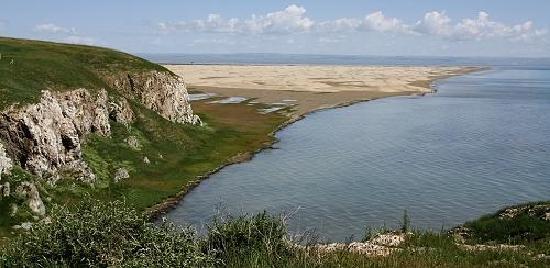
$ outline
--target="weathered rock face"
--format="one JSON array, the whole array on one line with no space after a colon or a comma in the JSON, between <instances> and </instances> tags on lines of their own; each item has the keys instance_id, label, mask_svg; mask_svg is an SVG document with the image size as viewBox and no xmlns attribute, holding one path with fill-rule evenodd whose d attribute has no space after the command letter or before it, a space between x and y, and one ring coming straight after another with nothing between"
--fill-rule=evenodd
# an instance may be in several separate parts
<instances>
[{"instance_id":1,"label":"weathered rock face","mask_svg":"<svg viewBox=\"0 0 550 268\"><path fill-rule=\"evenodd\" d=\"M134 121L135 117L129 102L125 99L122 98L116 101L111 101L109 104L109 115L110 119L114 121L122 124L126 126L128 126Z\"/></svg>"},{"instance_id":2,"label":"weathered rock face","mask_svg":"<svg viewBox=\"0 0 550 268\"><path fill-rule=\"evenodd\" d=\"M4 143L7 153L13 161L28 171L41 177L55 180L60 169L68 170L77 175L78 180L89 181L94 180L94 175L82 158L81 147L81 138L88 133L97 133L103 135L110 135L109 115L107 105L107 93L104 89L95 94L91 94L87 89L79 89L74 91L59 93L53 93L49 91L44 91L39 103L27 105L20 109L11 108L1 113L0 122L0 138Z\"/></svg>"},{"instance_id":3,"label":"weathered rock face","mask_svg":"<svg viewBox=\"0 0 550 268\"><path fill-rule=\"evenodd\" d=\"M7 155L4 148L2 143L0 143L0 183L2 179L2 174L9 174L10 170L11 172L12 165L12 161Z\"/></svg>"},{"instance_id":4,"label":"weathered rock face","mask_svg":"<svg viewBox=\"0 0 550 268\"><path fill-rule=\"evenodd\" d=\"M126 98L137 100L146 107L156 112L164 118L173 122L182 123L187 123L197 125L201 124L200 118L194 114L189 102L189 99L185 84L181 78L165 72L152 71L140 74L128 74L128 75L111 79L112 86L120 90Z\"/></svg>"},{"instance_id":5,"label":"weathered rock face","mask_svg":"<svg viewBox=\"0 0 550 268\"><path fill-rule=\"evenodd\" d=\"M201 124L200 118L194 114L189 103L187 91L182 79L167 72L152 71L136 75L128 75L114 79L105 79L125 97L109 101L106 90L101 90L97 93L92 94L87 89L78 89L73 91L57 93L44 91L39 103L26 105L22 108L11 108L0 113L0 139L3 143L7 156L0 155L0 175L8 171L7 166L11 167L12 161L35 175L55 181L58 177L60 171L69 171L79 179L83 181L93 181L95 177L83 159L81 149L82 138L88 133L96 133L107 136L111 134L109 119L128 125L136 118L127 99L132 99L141 103L146 107L156 112L164 118L173 122L195 124Z\"/></svg>"}]
</instances>

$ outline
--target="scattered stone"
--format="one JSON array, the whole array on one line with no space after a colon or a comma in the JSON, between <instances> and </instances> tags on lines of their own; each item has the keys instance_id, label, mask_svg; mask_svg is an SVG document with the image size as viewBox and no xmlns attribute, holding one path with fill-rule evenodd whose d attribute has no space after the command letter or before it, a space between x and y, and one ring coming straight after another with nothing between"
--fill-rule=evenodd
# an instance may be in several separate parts
<instances>
[{"instance_id":1,"label":"scattered stone","mask_svg":"<svg viewBox=\"0 0 550 268\"><path fill-rule=\"evenodd\" d=\"M152 162L145 156L143 160L144 164L148 165Z\"/></svg>"},{"instance_id":2,"label":"scattered stone","mask_svg":"<svg viewBox=\"0 0 550 268\"><path fill-rule=\"evenodd\" d=\"M10 184L9 182L5 182L3 185L0 185L0 197L9 197L10 195Z\"/></svg>"},{"instance_id":3,"label":"scattered stone","mask_svg":"<svg viewBox=\"0 0 550 268\"><path fill-rule=\"evenodd\" d=\"M141 150L141 144L139 140L136 136L130 136L124 140L130 147L131 148L135 150Z\"/></svg>"},{"instance_id":4,"label":"scattered stone","mask_svg":"<svg viewBox=\"0 0 550 268\"><path fill-rule=\"evenodd\" d=\"M405 241L407 234L398 232L390 232L392 233L378 234L368 241L364 242L353 242L348 244L342 243L321 244L313 246L312 249L316 250L320 253L328 253L346 250L353 253L362 254L369 256L386 256L403 249L395 248Z\"/></svg>"},{"instance_id":5,"label":"scattered stone","mask_svg":"<svg viewBox=\"0 0 550 268\"><path fill-rule=\"evenodd\" d=\"M390 232L392 233L380 234L379 234L370 239L370 242L377 245L394 247L398 246L405 241L406 237L406 233Z\"/></svg>"},{"instance_id":6,"label":"scattered stone","mask_svg":"<svg viewBox=\"0 0 550 268\"><path fill-rule=\"evenodd\" d=\"M30 231L32 227L33 224L30 222L24 222L19 225L14 225L13 228L16 229L23 229L25 231Z\"/></svg>"},{"instance_id":7,"label":"scattered stone","mask_svg":"<svg viewBox=\"0 0 550 268\"><path fill-rule=\"evenodd\" d=\"M17 213L19 209L18 205L14 203L12 203L11 206L11 212L10 214L11 216L15 216Z\"/></svg>"},{"instance_id":8,"label":"scattered stone","mask_svg":"<svg viewBox=\"0 0 550 268\"><path fill-rule=\"evenodd\" d=\"M42 221L42 223L47 224L51 224L52 222L52 220L50 216L46 216Z\"/></svg>"},{"instance_id":9,"label":"scattered stone","mask_svg":"<svg viewBox=\"0 0 550 268\"><path fill-rule=\"evenodd\" d=\"M538 254L532 259L539 260L550 260L550 256L545 254L544 254L540 253L542 254Z\"/></svg>"},{"instance_id":10,"label":"scattered stone","mask_svg":"<svg viewBox=\"0 0 550 268\"><path fill-rule=\"evenodd\" d=\"M526 248L525 245L510 245L504 244L490 245L478 244L472 245L457 243L456 245L461 248L470 251L483 251L487 250L492 251L501 251L503 250L518 251Z\"/></svg>"},{"instance_id":11,"label":"scattered stone","mask_svg":"<svg viewBox=\"0 0 550 268\"><path fill-rule=\"evenodd\" d=\"M525 205L517 206L508 208L498 214L499 219L508 219L516 217L523 214L527 214L528 216L533 217L539 218L543 220L550 220L550 204L529 204Z\"/></svg>"},{"instance_id":12,"label":"scattered stone","mask_svg":"<svg viewBox=\"0 0 550 268\"><path fill-rule=\"evenodd\" d=\"M317 245L312 248L320 253L331 253L339 251L347 251L358 254L363 254L369 256L387 256L402 249L398 248L394 248L385 246L377 245L373 243L369 242L353 242L349 244L339 243L335 243L323 245Z\"/></svg>"},{"instance_id":13,"label":"scattered stone","mask_svg":"<svg viewBox=\"0 0 550 268\"><path fill-rule=\"evenodd\" d=\"M471 231L468 227L462 226L458 226L453 228L449 231L449 232L453 238L456 243L465 243L467 239L471 237Z\"/></svg>"},{"instance_id":14,"label":"scattered stone","mask_svg":"<svg viewBox=\"0 0 550 268\"><path fill-rule=\"evenodd\" d=\"M2 143L0 143L0 182L2 178L2 174L9 174L11 170L12 166L12 161L7 155L4 148Z\"/></svg>"},{"instance_id":15,"label":"scattered stone","mask_svg":"<svg viewBox=\"0 0 550 268\"><path fill-rule=\"evenodd\" d=\"M23 181L16 189L17 195L24 198L28 200L28 204L31 211L35 214L41 216L45 215L45 206L43 202L40 197L40 194L36 187L33 183L27 181Z\"/></svg>"},{"instance_id":16,"label":"scattered stone","mask_svg":"<svg viewBox=\"0 0 550 268\"><path fill-rule=\"evenodd\" d=\"M130 178L129 173L129 171L125 168L121 168L117 169L117 170L115 174L114 181L116 183L117 183L123 179L127 179Z\"/></svg>"}]
</instances>

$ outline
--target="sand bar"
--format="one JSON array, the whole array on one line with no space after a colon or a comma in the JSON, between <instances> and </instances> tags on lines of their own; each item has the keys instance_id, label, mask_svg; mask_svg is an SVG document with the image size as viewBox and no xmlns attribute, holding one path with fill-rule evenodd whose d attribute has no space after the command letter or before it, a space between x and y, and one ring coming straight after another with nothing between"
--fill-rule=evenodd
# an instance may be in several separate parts
<instances>
[{"instance_id":1,"label":"sand bar","mask_svg":"<svg viewBox=\"0 0 550 268\"><path fill-rule=\"evenodd\" d=\"M430 84L433 80L474 71L480 69L475 67L406 67L384 66L318 66L302 65L296 66L274 65L165 65L165 67L184 78L190 89L199 90L227 97L239 96L249 98L267 104L284 102L284 100L295 100L293 107L292 115L299 116L315 110L343 105L349 103L386 97L426 93L431 91Z\"/></svg>"}]
</instances>

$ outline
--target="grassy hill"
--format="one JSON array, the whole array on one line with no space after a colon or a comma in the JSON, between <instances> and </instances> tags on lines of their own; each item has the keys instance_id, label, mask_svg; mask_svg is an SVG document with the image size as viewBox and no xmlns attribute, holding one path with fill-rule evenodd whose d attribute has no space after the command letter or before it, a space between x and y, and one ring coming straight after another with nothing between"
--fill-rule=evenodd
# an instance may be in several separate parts
<instances>
[{"instance_id":1,"label":"grassy hill","mask_svg":"<svg viewBox=\"0 0 550 268\"><path fill-rule=\"evenodd\" d=\"M174 123L166 120L137 101L129 100L136 119L128 126L111 121L111 135L107 137L94 134L86 135L82 149L84 158L98 178L93 187L65 176L53 186L38 179L17 167L11 176L2 176L3 181L35 180L47 210L55 204L65 204L77 202L85 196L90 195L101 200L114 200L125 199L130 206L141 211L183 191L200 177L221 166L243 157L273 141L271 133L288 118L280 114L258 114L259 105L216 104L205 101L193 102L193 108L205 124L201 127ZM0 111L15 103L24 104L38 101L41 90L64 91L84 87L90 90L107 89L110 95L117 95L116 90L108 87L105 81L108 76L130 72L167 71L164 67L128 54L105 48L6 38L0 38ZM32 221L32 215L22 209L26 207L24 199L17 200L0 199L0 237L13 232L11 226L24 221ZM130 172L130 178L118 183L112 181L118 168L125 168ZM13 217L8 214L12 202L20 204L19 216ZM140 149L131 148L126 140L130 136L136 137L141 145ZM144 164L144 157L149 158L150 164Z\"/></svg>"},{"instance_id":2,"label":"grassy hill","mask_svg":"<svg viewBox=\"0 0 550 268\"><path fill-rule=\"evenodd\" d=\"M105 75L123 72L129 72L149 70L169 71L161 66L149 62L143 59L121 52L112 49L88 46L64 44L0 37L0 111L12 103L25 103L37 101L41 90L48 89L55 91L71 90L81 87L93 89L108 88L104 79Z\"/></svg>"}]
</instances>

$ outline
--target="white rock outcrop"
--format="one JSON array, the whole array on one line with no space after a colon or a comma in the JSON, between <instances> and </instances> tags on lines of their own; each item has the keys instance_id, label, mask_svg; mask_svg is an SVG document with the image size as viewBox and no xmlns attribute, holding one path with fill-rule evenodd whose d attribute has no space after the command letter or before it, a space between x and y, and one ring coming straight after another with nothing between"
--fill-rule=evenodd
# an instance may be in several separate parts
<instances>
[{"instance_id":1,"label":"white rock outcrop","mask_svg":"<svg viewBox=\"0 0 550 268\"><path fill-rule=\"evenodd\" d=\"M2 174L9 174L12 168L12 161L7 155L4 148L2 143L0 143L0 183L2 179Z\"/></svg>"},{"instance_id":2,"label":"white rock outcrop","mask_svg":"<svg viewBox=\"0 0 550 268\"><path fill-rule=\"evenodd\" d=\"M119 100L115 101L111 101L109 104L109 115L110 119L114 121L122 124L126 126L128 126L134 121L135 117L135 116L131 107L129 103L126 99L120 98Z\"/></svg>"},{"instance_id":3,"label":"white rock outcrop","mask_svg":"<svg viewBox=\"0 0 550 268\"><path fill-rule=\"evenodd\" d=\"M124 179L126 179L130 178L129 171L125 168L120 168L116 171L115 175L114 179L113 179L115 183L117 183Z\"/></svg>"},{"instance_id":4,"label":"white rock outcrop","mask_svg":"<svg viewBox=\"0 0 550 268\"><path fill-rule=\"evenodd\" d=\"M72 91L59 93L53 93L49 91L44 91L39 103L27 105L19 109L13 107L1 113L0 122L0 139L4 141L6 150L11 159L23 168L40 177L55 180L60 169L69 170L83 181L92 181L95 177L82 158L81 147L81 138L88 133L97 133L101 135L110 135L109 115L107 107L107 92L103 90L93 94L84 88Z\"/></svg>"},{"instance_id":5,"label":"white rock outcrop","mask_svg":"<svg viewBox=\"0 0 550 268\"><path fill-rule=\"evenodd\" d=\"M186 123L196 125L201 125L200 118L194 114L190 105L188 93L183 79L168 72L153 71L140 74L134 74L116 78L111 81L113 87L118 88L124 94L126 98L131 98L136 100L143 104L146 108L150 109L156 112L164 118L173 122L180 123Z\"/></svg>"},{"instance_id":6,"label":"white rock outcrop","mask_svg":"<svg viewBox=\"0 0 550 268\"><path fill-rule=\"evenodd\" d=\"M41 198L40 199L40 194L36 187L33 183L27 181L23 181L17 188L15 191L19 197L24 198L28 200L28 204L31 211L37 215L41 216L45 215L46 210L43 202Z\"/></svg>"},{"instance_id":7,"label":"white rock outcrop","mask_svg":"<svg viewBox=\"0 0 550 268\"><path fill-rule=\"evenodd\" d=\"M129 136L129 137L124 139L124 140L128 145L128 146L134 150L141 150L142 146L139 140L136 136Z\"/></svg>"}]
</instances>

